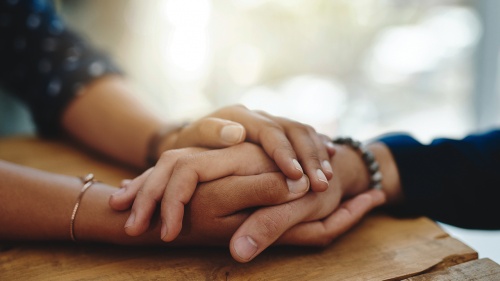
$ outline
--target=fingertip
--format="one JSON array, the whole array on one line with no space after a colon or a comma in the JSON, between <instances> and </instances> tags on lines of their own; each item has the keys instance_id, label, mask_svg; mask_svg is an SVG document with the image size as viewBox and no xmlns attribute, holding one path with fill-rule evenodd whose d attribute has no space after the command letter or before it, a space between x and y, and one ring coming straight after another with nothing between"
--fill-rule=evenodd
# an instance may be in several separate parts
<instances>
[{"instance_id":1,"label":"fingertip","mask_svg":"<svg viewBox=\"0 0 500 281\"><path fill-rule=\"evenodd\" d=\"M288 178L286 180L287 185L290 192L294 194L301 194L306 193L309 189L309 181L307 176L303 175L299 180L292 180Z\"/></svg>"},{"instance_id":2,"label":"fingertip","mask_svg":"<svg viewBox=\"0 0 500 281\"><path fill-rule=\"evenodd\" d=\"M127 209L130 208L130 205L123 196L126 192L125 188L121 188L114 193L110 195L108 202L109 206L113 209L118 211L122 211Z\"/></svg>"},{"instance_id":3,"label":"fingertip","mask_svg":"<svg viewBox=\"0 0 500 281\"><path fill-rule=\"evenodd\" d=\"M161 239L165 242L170 242L174 240L179 234L182 228L182 221L184 213L184 206L181 202L182 207L178 209L175 208L173 203L165 203L165 209L162 210L162 220ZM162 205L163 208L163 202Z\"/></svg>"},{"instance_id":4,"label":"fingertip","mask_svg":"<svg viewBox=\"0 0 500 281\"><path fill-rule=\"evenodd\" d=\"M161 229L161 233L160 236L161 240L166 241L164 242L169 242L165 240L167 239L166 238L168 234L168 227L165 221L162 221Z\"/></svg>"},{"instance_id":5,"label":"fingertip","mask_svg":"<svg viewBox=\"0 0 500 281\"><path fill-rule=\"evenodd\" d=\"M246 133L245 129L241 124L233 122L230 123L223 126L220 132L220 136L223 141L229 144L236 144L240 143L245 139Z\"/></svg>"},{"instance_id":6,"label":"fingertip","mask_svg":"<svg viewBox=\"0 0 500 281\"><path fill-rule=\"evenodd\" d=\"M333 143L329 141L326 141L325 144L327 151L330 157L334 156L334 155L336 151L336 149Z\"/></svg>"},{"instance_id":7,"label":"fingertip","mask_svg":"<svg viewBox=\"0 0 500 281\"><path fill-rule=\"evenodd\" d=\"M171 242L176 239L179 234L180 234L180 230L182 229L182 223L180 224L176 224L178 223L172 224L164 223L163 225L162 223L161 236L161 240L163 240L165 242Z\"/></svg>"},{"instance_id":8,"label":"fingertip","mask_svg":"<svg viewBox=\"0 0 500 281\"><path fill-rule=\"evenodd\" d=\"M285 176L293 180L298 180L303 177L304 174L303 169L299 162L295 159L291 159L291 160L284 163L278 159L275 159L276 163Z\"/></svg>"},{"instance_id":9,"label":"fingertip","mask_svg":"<svg viewBox=\"0 0 500 281\"><path fill-rule=\"evenodd\" d=\"M256 255L258 250L258 246L254 239L251 237L247 235L248 236L242 236L236 239L231 249L231 253L234 259L238 261L243 263L248 262L253 259Z\"/></svg>"},{"instance_id":10,"label":"fingertip","mask_svg":"<svg viewBox=\"0 0 500 281\"><path fill-rule=\"evenodd\" d=\"M311 189L316 192L322 192L326 191L329 187L329 184L327 179L325 175L321 169L317 169L312 177L310 175L310 178L314 179L311 183Z\"/></svg>"},{"instance_id":11,"label":"fingertip","mask_svg":"<svg viewBox=\"0 0 500 281\"><path fill-rule=\"evenodd\" d=\"M333 170L331 165L329 161L327 160L325 160L321 162L322 169L327 179L330 180L333 176Z\"/></svg>"},{"instance_id":12,"label":"fingertip","mask_svg":"<svg viewBox=\"0 0 500 281\"><path fill-rule=\"evenodd\" d=\"M120 184L121 189L122 188L126 188L132 181L131 179L123 179Z\"/></svg>"},{"instance_id":13,"label":"fingertip","mask_svg":"<svg viewBox=\"0 0 500 281\"><path fill-rule=\"evenodd\" d=\"M292 163L295 169L299 171L303 174L303 169L299 162L297 161L299 160L293 159L292 158Z\"/></svg>"},{"instance_id":14,"label":"fingertip","mask_svg":"<svg viewBox=\"0 0 500 281\"><path fill-rule=\"evenodd\" d=\"M137 214L133 211L132 211L127 220L125 224L124 229L127 235L132 236L138 236L139 234L139 232L137 230L135 221L136 215Z\"/></svg>"},{"instance_id":15,"label":"fingertip","mask_svg":"<svg viewBox=\"0 0 500 281\"><path fill-rule=\"evenodd\" d=\"M386 194L381 190L373 190L372 194L373 200L374 201L376 205L381 205L385 203L386 203L387 199Z\"/></svg>"}]
</instances>

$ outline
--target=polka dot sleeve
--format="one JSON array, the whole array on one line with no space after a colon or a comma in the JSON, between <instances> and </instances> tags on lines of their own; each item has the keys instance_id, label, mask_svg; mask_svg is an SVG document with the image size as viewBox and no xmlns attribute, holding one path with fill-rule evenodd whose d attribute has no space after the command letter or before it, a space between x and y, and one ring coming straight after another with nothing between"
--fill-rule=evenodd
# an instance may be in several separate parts
<instances>
[{"instance_id":1,"label":"polka dot sleeve","mask_svg":"<svg viewBox=\"0 0 500 281\"><path fill-rule=\"evenodd\" d=\"M103 75L120 72L106 56L92 48L81 38L66 28L55 12L51 3L43 0L0 0L0 86L27 103L30 109L38 131L41 135L48 136L57 134L60 129L60 119L63 109L83 85Z\"/></svg>"}]
</instances>

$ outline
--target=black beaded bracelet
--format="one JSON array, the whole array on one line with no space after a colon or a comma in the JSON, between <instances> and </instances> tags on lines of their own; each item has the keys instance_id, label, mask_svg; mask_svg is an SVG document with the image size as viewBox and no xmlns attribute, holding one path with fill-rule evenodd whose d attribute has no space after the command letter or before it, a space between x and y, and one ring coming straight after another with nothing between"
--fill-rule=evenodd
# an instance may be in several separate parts
<instances>
[{"instance_id":1,"label":"black beaded bracelet","mask_svg":"<svg viewBox=\"0 0 500 281\"><path fill-rule=\"evenodd\" d=\"M377 189L382 189L382 175L379 165L374 156L373 153L364 146L363 146L361 142L348 137L339 137L332 140L333 144L346 145L354 149L360 153L363 160L370 174L370 188Z\"/></svg>"}]
</instances>

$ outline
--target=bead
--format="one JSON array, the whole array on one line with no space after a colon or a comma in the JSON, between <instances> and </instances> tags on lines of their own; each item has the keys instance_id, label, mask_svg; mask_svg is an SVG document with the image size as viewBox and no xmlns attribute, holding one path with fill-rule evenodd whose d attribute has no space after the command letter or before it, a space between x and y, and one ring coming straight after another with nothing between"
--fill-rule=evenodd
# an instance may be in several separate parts
<instances>
[{"instance_id":1,"label":"bead","mask_svg":"<svg viewBox=\"0 0 500 281\"><path fill-rule=\"evenodd\" d=\"M380 167L374 156L372 152L362 145L362 143L358 141L348 137L340 137L332 140L333 143L341 145L346 145L350 147L360 153L363 161L366 165L368 171L370 175L370 187L374 189L382 189L382 174L380 171Z\"/></svg>"}]
</instances>

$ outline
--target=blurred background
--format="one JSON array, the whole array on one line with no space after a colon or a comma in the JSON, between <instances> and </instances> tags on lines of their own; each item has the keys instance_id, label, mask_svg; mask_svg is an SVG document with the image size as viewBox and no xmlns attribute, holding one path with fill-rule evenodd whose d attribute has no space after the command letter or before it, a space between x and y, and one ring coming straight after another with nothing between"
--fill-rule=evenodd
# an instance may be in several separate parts
<instances>
[{"instance_id":1,"label":"blurred background","mask_svg":"<svg viewBox=\"0 0 500 281\"><path fill-rule=\"evenodd\" d=\"M349 135L363 140L390 131L407 131L424 142L436 137L460 137L468 132L487 129L500 123L498 73L500 43L499 21L500 1L418 0L174 0L127 1L116 0L67 0L56 2L63 17L75 29L85 34L95 45L108 52L125 71L137 89L138 96L158 113L175 120L192 120L223 106L239 102L253 109L262 109L273 114L289 117L312 125L320 132L330 135ZM477 232L448 228L457 237L476 248L481 255L500 261L500 232Z\"/></svg>"},{"instance_id":2,"label":"blurred background","mask_svg":"<svg viewBox=\"0 0 500 281\"><path fill-rule=\"evenodd\" d=\"M199 117L225 105L241 103L249 107L292 118L312 125L319 131L328 135L342 134L364 139L389 131L408 131L424 142L438 136L459 137L472 130L483 129L499 123L497 75L499 43L497 12L500 8L496 0L484 1L435 0L429 1L386 0L171 0L144 1L95 0L89 1L68 0L57 2L60 10L67 22L112 56L137 86L139 96L159 113L173 119L188 120Z\"/></svg>"}]
</instances>

